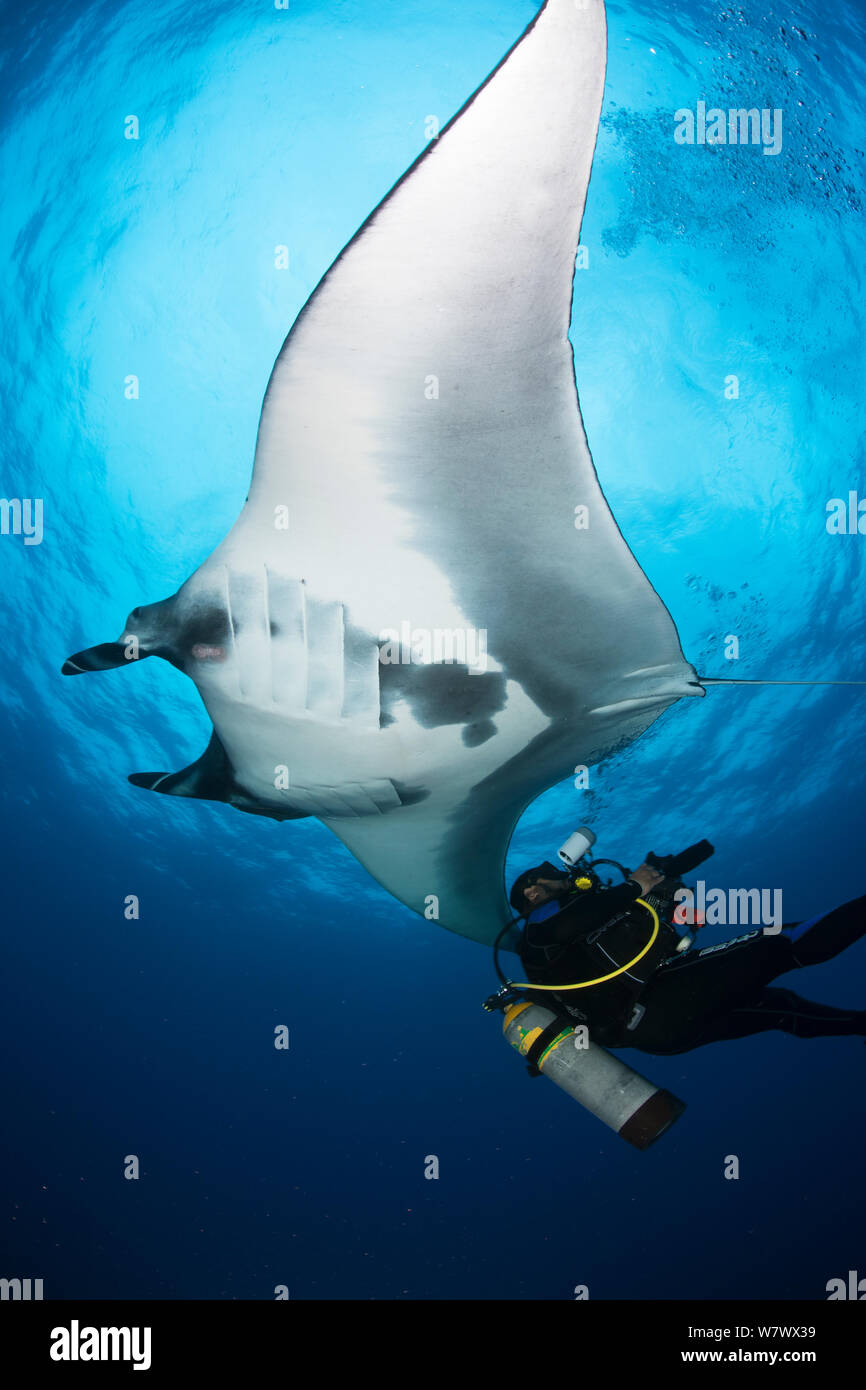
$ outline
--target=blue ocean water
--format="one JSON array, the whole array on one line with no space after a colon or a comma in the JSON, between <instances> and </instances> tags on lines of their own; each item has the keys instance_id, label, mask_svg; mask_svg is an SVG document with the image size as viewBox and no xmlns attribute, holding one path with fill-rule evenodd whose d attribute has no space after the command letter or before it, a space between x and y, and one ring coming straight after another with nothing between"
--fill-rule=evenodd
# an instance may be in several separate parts
<instances>
[{"instance_id":1,"label":"blue ocean water","mask_svg":"<svg viewBox=\"0 0 866 1390\"><path fill-rule=\"evenodd\" d=\"M151 797L126 783L128 771L185 766L204 749L210 726L190 683L163 662L70 682L58 674L68 653L116 636L132 607L170 595L225 534L245 499L262 393L287 328L336 253L423 146L426 117L450 118L535 14L534 0L292 0L285 12L263 3L71 3L61 10L28 2L2 10L2 496L45 499L42 544L3 535L4 911L7 960L3 1275L44 1278L46 1298L270 1298L280 1283L297 1299L568 1299L580 1283L597 1299L823 1298L827 1279L866 1266L862 1173L864 1048L860 1039L797 1040L775 1033L668 1058L622 1055L689 1103L685 1116L652 1150L639 1155L543 1080L530 1081L479 1004L495 985L489 952L421 921L386 895L317 821L278 824L203 803ZM862 265L864 4L609 2L609 80L585 220L572 338L585 425L603 488L624 535L676 621L686 655L707 677L866 680L862 535L827 535L826 501L866 486L861 425L866 334ZM636 744L594 772L587 792L566 783L537 800L517 827L508 872L549 855L576 823L592 824L602 852L631 862L708 836L718 848L706 875L715 885L779 885L791 919L861 894L866 736L858 687L730 687L674 707ZM697 104L783 110L783 151L675 144L673 112ZM787 983L828 1003L864 1008L866 946ZM289 270L274 271L274 245L291 247ZM142 1179L123 1180L127 1154L140 1156ZM287 1053L272 1047L278 1024L291 1030ZM740 1157L740 1180L723 1179L729 1154ZM739 660L725 660L727 634L740 636ZM140 399L124 399L127 375L140 377ZM128 894L140 898L140 920L123 917ZM437 1155L440 1180L425 1180L425 1157ZM128 115L138 115L140 139L123 138Z\"/></svg>"}]
</instances>

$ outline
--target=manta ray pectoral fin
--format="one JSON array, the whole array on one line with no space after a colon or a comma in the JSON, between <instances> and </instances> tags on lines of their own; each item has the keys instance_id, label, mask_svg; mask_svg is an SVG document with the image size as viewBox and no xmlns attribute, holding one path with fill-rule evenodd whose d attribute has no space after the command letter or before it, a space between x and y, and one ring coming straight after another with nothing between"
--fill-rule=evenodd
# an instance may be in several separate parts
<instances>
[{"instance_id":1,"label":"manta ray pectoral fin","mask_svg":"<svg viewBox=\"0 0 866 1390\"><path fill-rule=\"evenodd\" d=\"M187 767L175 773L135 773L128 776L129 783L158 793L226 803L251 814L257 814L280 820L305 818L308 813L289 809L283 811L259 803L245 793L235 782L230 763L218 735L214 732L207 748L202 756Z\"/></svg>"},{"instance_id":2,"label":"manta ray pectoral fin","mask_svg":"<svg viewBox=\"0 0 866 1390\"><path fill-rule=\"evenodd\" d=\"M97 645L77 653L65 660L60 672L65 675L73 675L97 671L119 668L150 655L150 652L141 651L135 643L116 641Z\"/></svg>"},{"instance_id":3,"label":"manta ray pectoral fin","mask_svg":"<svg viewBox=\"0 0 866 1390\"><path fill-rule=\"evenodd\" d=\"M466 788L442 787L423 799L409 805L392 816L320 819L387 891L427 921L490 947L513 917L505 892L504 871L506 852L513 828L523 808L523 800L507 804Z\"/></svg>"}]
</instances>

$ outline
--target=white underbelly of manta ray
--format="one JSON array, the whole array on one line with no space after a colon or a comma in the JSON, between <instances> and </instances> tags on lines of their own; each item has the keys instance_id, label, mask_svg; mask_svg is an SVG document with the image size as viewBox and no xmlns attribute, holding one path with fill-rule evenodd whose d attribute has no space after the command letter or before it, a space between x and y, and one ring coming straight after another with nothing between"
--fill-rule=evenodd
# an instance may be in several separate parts
<instances>
[{"instance_id":1,"label":"white underbelly of manta ray","mask_svg":"<svg viewBox=\"0 0 866 1390\"><path fill-rule=\"evenodd\" d=\"M503 881L506 847L521 811L545 788L639 734L676 698L704 693L683 655L673 621L627 547L602 496L584 434L568 337L574 265L602 102L606 46L604 0L549 0L503 62L367 220L317 287L285 341L265 393L249 499L229 536L172 598L132 612L120 640L78 653L63 666L67 674L125 665L132 657L162 655L195 680L215 730L203 757L180 773L136 773L129 780L158 792L216 800L280 820L317 815L393 895L421 914L435 896L441 926L490 943L510 917ZM586 508L588 527L575 529L577 507Z\"/></svg>"}]
</instances>

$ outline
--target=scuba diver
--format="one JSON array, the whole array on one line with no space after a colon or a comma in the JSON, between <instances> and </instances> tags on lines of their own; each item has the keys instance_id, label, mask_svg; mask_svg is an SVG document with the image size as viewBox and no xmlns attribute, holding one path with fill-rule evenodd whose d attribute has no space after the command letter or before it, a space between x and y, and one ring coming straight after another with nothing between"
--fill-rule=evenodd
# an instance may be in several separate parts
<instances>
[{"instance_id":1,"label":"scuba diver","mask_svg":"<svg viewBox=\"0 0 866 1390\"><path fill-rule=\"evenodd\" d=\"M732 940L700 950L691 950L693 935L683 936L676 894L683 886L680 877L712 854L713 847L705 840L676 856L649 856L633 873L616 864L626 880L613 888L603 885L595 869L609 860L571 860L560 850L568 872L546 862L519 875L509 897L524 926L518 950L528 983L549 987L544 993L526 989L526 997L586 1024L593 1041L604 1047L628 1047L656 1055L674 1055L714 1042L777 1029L803 1039L824 1036L866 1036L866 1011L843 1010L804 999L788 989L768 987L780 974L829 961L866 934L866 896L802 922L785 924L770 934L760 927ZM591 981L586 987L555 993L550 987ZM587 830L587 848L596 838Z\"/></svg>"}]
</instances>

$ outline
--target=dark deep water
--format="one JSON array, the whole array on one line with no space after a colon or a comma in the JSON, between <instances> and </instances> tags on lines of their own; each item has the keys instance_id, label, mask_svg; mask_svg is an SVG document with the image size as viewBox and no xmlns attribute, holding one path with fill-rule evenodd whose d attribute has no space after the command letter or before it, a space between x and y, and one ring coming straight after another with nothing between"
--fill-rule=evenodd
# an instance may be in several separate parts
<instances>
[{"instance_id":1,"label":"dark deep water","mask_svg":"<svg viewBox=\"0 0 866 1390\"><path fill-rule=\"evenodd\" d=\"M776 1033L667 1058L622 1055L689 1103L685 1116L652 1150L639 1155L542 1079L530 1082L479 1003L496 986L488 951L423 922L388 897L317 821L277 824L206 804L149 796L126 783L129 771L185 766L205 747L210 727L191 684L163 663L67 682L58 673L68 653L117 635L130 608L171 594L225 534L245 498L262 390L287 328L331 259L422 146L426 114L452 115L533 16L531 0L293 1L287 14L253 4L5 6L2 19L3 497L44 498L43 543L3 535L4 856L6 1127L2 1276L43 1277L46 1298L270 1298L281 1283L298 1299L569 1299L585 1283L592 1298L824 1298L827 1280L866 1265L862 1178L864 1047L859 1039L796 1040ZM866 486L861 425L866 334L862 274L864 4L611 4L608 86L582 241L591 250L572 329L584 418L603 488L626 538L677 622L686 655L707 676L866 680L862 535L827 535L825 502ZM844 688L725 687L669 710L643 739L593 774L590 792L564 784L534 803L511 845L510 872L551 854L576 823L594 826L600 852L636 861L708 836L718 848L704 875L711 884L782 887L789 920L863 893L864 691ZM702 100L785 111L783 150L683 148L672 140L673 112ZM866 1007L866 945L784 984L828 1003ZM274 243L292 245L290 271L273 272ZM134 408L122 392L129 372L146 383ZM122 139L127 113L139 113L141 140ZM123 1179L126 1154L140 1156L141 1180ZM738 374L741 398L726 401L720 382ZM728 633L740 635L740 661L723 657ZM722 1177L729 1154L740 1157L740 1180ZM437 1155L440 1180L424 1180L425 1156ZM277 1025L290 1028L289 1051L272 1046ZM140 920L123 916L128 894L140 898ZM702 945L737 933L712 927Z\"/></svg>"}]
</instances>

